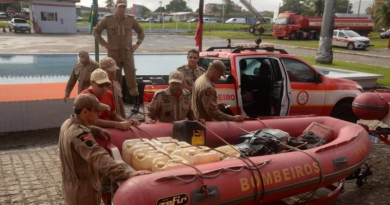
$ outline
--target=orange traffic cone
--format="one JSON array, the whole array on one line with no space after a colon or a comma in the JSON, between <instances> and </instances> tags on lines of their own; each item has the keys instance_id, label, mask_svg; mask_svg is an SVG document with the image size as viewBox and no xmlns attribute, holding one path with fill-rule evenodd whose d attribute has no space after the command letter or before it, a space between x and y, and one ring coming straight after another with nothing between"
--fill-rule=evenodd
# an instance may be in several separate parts
<instances>
[{"instance_id":1,"label":"orange traffic cone","mask_svg":"<svg viewBox=\"0 0 390 205\"><path fill-rule=\"evenodd\" d=\"M6 33L5 25L3 25L3 32Z\"/></svg>"}]
</instances>

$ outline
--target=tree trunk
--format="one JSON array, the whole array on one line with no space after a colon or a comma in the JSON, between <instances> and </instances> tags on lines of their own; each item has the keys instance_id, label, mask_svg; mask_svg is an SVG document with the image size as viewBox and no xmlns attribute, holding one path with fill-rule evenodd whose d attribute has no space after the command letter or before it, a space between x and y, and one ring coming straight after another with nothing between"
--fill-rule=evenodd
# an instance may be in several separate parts
<instances>
[{"instance_id":1,"label":"tree trunk","mask_svg":"<svg viewBox=\"0 0 390 205\"><path fill-rule=\"evenodd\" d=\"M322 24L321 34L319 44L319 46L315 57L316 63L325 64L331 64L333 60L332 41L335 16L335 1L337 0L326 0L325 2L325 6Z\"/></svg>"}]
</instances>

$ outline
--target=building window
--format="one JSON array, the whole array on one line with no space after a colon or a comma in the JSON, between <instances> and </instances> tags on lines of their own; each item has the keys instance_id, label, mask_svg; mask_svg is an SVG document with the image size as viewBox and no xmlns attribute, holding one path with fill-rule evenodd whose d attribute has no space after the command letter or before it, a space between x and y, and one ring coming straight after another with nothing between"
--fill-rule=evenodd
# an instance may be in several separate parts
<instances>
[{"instance_id":1,"label":"building window","mask_svg":"<svg viewBox=\"0 0 390 205\"><path fill-rule=\"evenodd\" d=\"M57 13L41 12L41 20L44 21L57 21Z\"/></svg>"}]
</instances>

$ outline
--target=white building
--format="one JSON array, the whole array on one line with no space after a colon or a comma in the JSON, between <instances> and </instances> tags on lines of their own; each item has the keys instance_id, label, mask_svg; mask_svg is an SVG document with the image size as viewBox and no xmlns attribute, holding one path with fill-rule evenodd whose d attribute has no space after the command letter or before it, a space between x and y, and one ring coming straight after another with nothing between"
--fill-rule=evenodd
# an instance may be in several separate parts
<instances>
[{"instance_id":1,"label":"white building","mask_svg":"<svg viewBox=\"0 0 390 205\"><path fill-rule=\"evenodd\" d=\"M76 20L76 4L80 0L63 0L59 1L55 0L32 0L31 4L32 14L34 21L32 22L35 33L77 33Z\"/></svg>"}]
</instances>

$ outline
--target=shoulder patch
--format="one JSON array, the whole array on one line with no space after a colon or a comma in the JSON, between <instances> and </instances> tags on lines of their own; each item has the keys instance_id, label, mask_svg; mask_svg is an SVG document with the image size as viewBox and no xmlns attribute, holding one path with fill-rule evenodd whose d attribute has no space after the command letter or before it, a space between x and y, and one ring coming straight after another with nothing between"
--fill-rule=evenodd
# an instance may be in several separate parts
<instances>
[{"instance_id":1,"label":"shoulder patch","mask_svg":"<svg viewBox=\"0 0 390 205\"><path fill-rule=\"evenodd\" d=\"M91 147L93 146L93 142L91 140L88 132L84 132L80 134L77 137L77 139L81 140L80 141L85 143L87 147Z\"/></svg>"},{"instance_id":2,"label":"shoulder patch","mask_svg":"<svg viewBox=\"0 0 390 205\"><path fill-rule=\"evenodd\" d=\"M87 137L89 133L87 132L83 132L80 134L75 138L80 139L84 136L87 135ZM78 127L82 129L82 127L80 126Z\"/></svg>"}]
</instances>

